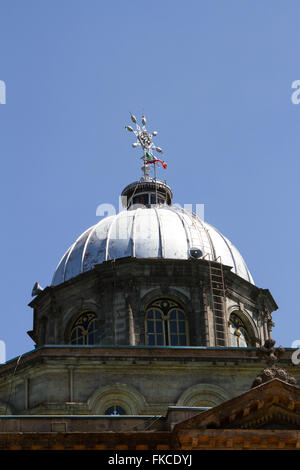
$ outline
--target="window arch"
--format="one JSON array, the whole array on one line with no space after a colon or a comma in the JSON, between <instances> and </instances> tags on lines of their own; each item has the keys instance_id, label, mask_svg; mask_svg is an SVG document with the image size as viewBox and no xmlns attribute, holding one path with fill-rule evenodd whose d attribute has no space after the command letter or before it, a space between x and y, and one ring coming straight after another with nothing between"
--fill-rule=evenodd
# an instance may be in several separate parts
<instances>
[{"instance_id":1,"label":"window arch","mask_svg":"<svg viewBox=\"0 0 300 470\"><path fill-rule=\"evenodd\" d=\"M92 414L96 415L113 414L119 413L119 414L134 415L139 415L145 409L147 409L148 405L143 395L134 388L125 384L116 383L104 386L94 392L88 400L88 408Z\"/></svg>"},{"instance_id":2,"label":"window arch","mask_svg":"<svg viewBox=\"0 0 300 470\"><path fill-rule=\"evenodd\" d=\"M224 389L217 385L205 383L197 384L190 387L183 392L176 404L177 405L195 407L212 407L218 405L223 402L229 399L229 397Z\"/></svg>"},{"instance_id":3,"label":"window arch","mask_svg":"<svg viewBox=\"0 0 300 470\"><path fill-rule=\"evenodd\" d=\"M145 321L146 343L151 346L164 346L168 345L175 346L184 346L188 345L188 326L185 313L181 305L177 302L173 300L165 298L161 298L151 302L147 307Z\"/></svg>"},{"instance_id":4,"label":"window arch","mask_svg":"<svg viewBox=\"0 0 300 470\"><path fill-rule=\"evenodd\" d=\"M247 347L251 346L251 339L249 335L249 333L244 323L240 317L237 314L233 313L230 316L229 324L230 336L230 343L232 347Z\"/></svg>"},{"instance_id":5,"label":"window arch","mask_svg":"<svg viewBox=\"0 0 300 470\"><path fill-rule=\"evenodd\" d=\"M79 345L92 345L99 344L99 321L95 313L91 311L86 311L81 313L72 326L70 334L70 344Z\"/></svg>"}]
</instances>

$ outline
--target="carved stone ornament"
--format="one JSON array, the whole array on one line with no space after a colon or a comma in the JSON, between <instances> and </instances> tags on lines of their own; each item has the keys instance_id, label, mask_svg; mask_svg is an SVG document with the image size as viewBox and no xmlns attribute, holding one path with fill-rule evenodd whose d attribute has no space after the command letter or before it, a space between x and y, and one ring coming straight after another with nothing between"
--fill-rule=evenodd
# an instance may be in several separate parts
<instances>
[{"instance_id":1,"label":"carved stone ornament","mask_svg":"<svg viewBox=\"0 0 300 470\"><path fill-rule=\"evenodd\" d=\"M296 379L288 373L288 371L275 365L279 358L284 354L285 350L282 346L275 348L275 340L271 339L268 339L263 346L260 347L257 351L257 357L264 357L266 361L268 367L258 374L253 383L252 388L262 384L271 380L277 378L283 381L292 385L296 385Z\"/></svg>"}]
</instances>

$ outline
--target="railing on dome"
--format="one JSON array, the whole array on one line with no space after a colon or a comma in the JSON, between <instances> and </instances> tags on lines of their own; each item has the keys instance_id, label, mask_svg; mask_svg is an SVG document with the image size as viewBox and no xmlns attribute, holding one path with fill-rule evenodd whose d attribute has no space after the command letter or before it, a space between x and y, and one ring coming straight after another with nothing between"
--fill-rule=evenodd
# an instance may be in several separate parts
<instances>
[{"instance_id":1,"label":"railing on dome","mask_svg":"<svg viewBox=\"0 0 300 470\"><path fill-rule=\"evenodd\" d=\"M122 199L122 205L128 209L136 204L143 205L146 207L150 207L155 204L162 204L171 205L173 196L171 188L163 181L150 179L147 182L141 179L126 186L123 190L121 195Z\"/></svg>"}]
</instances>

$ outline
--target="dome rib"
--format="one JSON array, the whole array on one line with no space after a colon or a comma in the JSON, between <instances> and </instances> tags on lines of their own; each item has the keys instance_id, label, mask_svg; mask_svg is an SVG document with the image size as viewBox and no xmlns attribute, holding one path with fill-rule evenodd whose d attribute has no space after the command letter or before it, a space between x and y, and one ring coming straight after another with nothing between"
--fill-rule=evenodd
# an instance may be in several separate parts
<instances>
[{"instance_id":1,"label":"dome rib","mask_svg":"<svg viewBox=\"0 0 300 470\"><path fill-rule=\"evenodd\" d=\"M78 237L73 246L66 261L65 269L64 274L64 281L68 280L74 277L74 274L77 275L81 273L81 258L85 243L89 233L93 229L91 227L84 232L80 237Z\"/></svg>"},{"instance_id":2,"label":"dome rib","mask_svg":"<svg viewBox=\"0 0 300 470\"><path fill-rule=\"evenodd\" d=\"M208 230L207 229L206 225L199 219L202 227L207 236L209 244L211 249L211 254L214 261L217 257L213 242Z\"/></svg>"},{"instance_id":3,"label":"dome rib","mask_svg":"<svg viewBox=\"0 0 300 470\"><path fill-rule=\"evenodd\" d=\"M91 239L95 232L97 228L97 224L92 227L88 236L85 242L84 247L82 252L81 263L81 273L84 272L84 261L87 249Z\"/></svg>"},{"instance_id":4,"label":"dome rib","mask_svg":"<svg viewBox=\"0 0 300 470\"><path fill-rule=\"evenodd\" d=\"M180 213L172 210L172 212L176 214L180 220L181 223L184 229L186 235L187 245L187 251L189 254L190 247L191 249L191 244L190 237L188 235L187 227L185 225ZM169 210L171 209L170 207Z\"/></svg>"},{"instance_id":5,"label":"dome rib","mask_svg":"<svg viewBox=\"0 0 300 470\"><path fill-rule=\"evenodd\" d=\"M159 250L160 256L157 256L164 258L164 253L163 249L162 236L163 238L161 227L161 220L158 214L157 208L154 208L155 213L157 218L158 223L159 243Z\"/></svg>"},{"instance_id":6,"label":"dome rib","mask_svg":"<svg viewBox=\"0 0 300 470\"><path fill-rule=\"evenodd\" d=\"M63 282L65 281L65 277L67 265L71 254L76 244L76 240L71 247L70 246L69 252L67 256L64 264L63 275Z\"/></svg>"},{"instance_id":7,"label":"dome rib","mask_svg":"<svg viewBox=\"0 0 300 470\"><path fill-rule=\"evenodd\" d=\"M55 280L61 275L61 277L64 281L64 274L66 259L68 257L69 253L72 248L74 244L72 244L60 260L56 268L52 281L52 285L55 284ZM62 272L62 276L61 274Z\"/></svg>"},{"instance_id":8,"label":"dome rib","mask_svg":"<svg viewBox=\"0 0 300 470\"><path fill-rule=\"evenodd\" d=\"M142 208L138 208L135 213L133 217L132 226L132 256L135 257L136 257L136 249L135 242L136 224L139 212L141 209Z\"/></svg>"},{"instance_id":9,"label":"dome rib","mask_svg":"<svg viewBox=\"0 0 300 470\"><path fill-rule=\"evenodd\" d=\"M234 270L236 274L237 272L237 266L230 246L227 242L226 237L224 237L221 233L220 231L215 228L214 229L218 234L224 242L228 249L230 253L232 261L234 265ZM221 261L222 263L222 258Z\"/></svg>"},{"instance_id":10,"label":"dome rib","mask_svg":"<svg viewBox=\"0 0 300 470\"><path fill-rule=\"evenodd\" d=\"M82 273L93 269L95 265L111 259L116 259L129 256L146 259L148 258L189 259L190 255L189 251L192 246L199 248L205 254L209 254L211 260L216 260L219 256L222 264L232 266L233 272L254 285L254 282L245 262L236 247L214 227L208 224L191 212L176 206L162 205L148 208L131 209L101 220L95 225L86 230L71 246L66 252L58 264L52 280L52 285L58 285Z\"/></svg>"},{"instance_id":11,"label":"dome rib","mask_svg":"<svg viewBox=\"0 0 300 470\"><path fill-rule=\"evenodd\" d=\"M112 230L113 225L115 225L116 227L117 215L112 222L111 220L111 223L108 229L107 233L106 244L105 253L105 257L104 261L110 260L109 259L109 253L110 237Z\"/></svg>"}]
</instances>

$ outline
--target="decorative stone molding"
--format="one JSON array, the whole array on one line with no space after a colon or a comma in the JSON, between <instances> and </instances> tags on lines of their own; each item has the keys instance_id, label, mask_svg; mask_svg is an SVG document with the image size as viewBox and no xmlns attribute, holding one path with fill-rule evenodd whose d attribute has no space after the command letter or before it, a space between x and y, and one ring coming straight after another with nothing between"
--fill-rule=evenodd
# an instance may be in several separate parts
<instances>
[{"instance_id":1,"label":"decorative stone molding","mask_svg":"<svg viewBox=\"0 0 300 470\"><path fill-rule=\"evenodd\" d=\"M219 404L229 399L228 395L221 387L211 384L197 384L187 389L180 397L176 405L189 406L194 406L196 407L201 406L207 406L211 407Z\"/></svg>"},{"instance_id":2,"label":"decorative stone molding","mask_svg":"<svg viewBox=\"0 0 300 470\"><path fill-rule=\"evenodd\" d=\"M282 346L277 347L279 348L274 348L275 340L271 339L267 339L263 347L262 345L257 351L257 357L264 357L267 365L267 367L260 372L256 377L252 385L252 388L262 384L276 378L281 380L292 385L296 385L296 379L288 373L288 371L275 365L279 358L284 354L285 350Z\"/></svg>"},{"instance_id":3,"label":"decorative stone molding","mask_svg":"<svg viewBox=\"0 0 300 470\"><path fill-rule=\"evenodd\" d=\"M115 384L106 386L94 392L92 396L88 400L87 404L92 413L96 415L102 415L108 407L113 404L117 404L123 407L128 414L133 415L139 415L144 408L148 405L143 395L135 389L125 384L117 383Z\"/></svg>"},{"instance_id":4,"label":"decorative stone molding","mask_svg":"<svg viewBox=\"0 0 300 470\"><path fill-rule=\"evenodd\" d=\"M175 288L171 287L168 288L168 292L165 292L164 289L155 287L155 288L149 291L142 297L140 301L142 306L144 307L154 299L160 297L167 295L171 298L173 298L180 302L185 306L189 306L190 304L190 300L188 296L182 293L182 291Z\"/></svg>"},{"instance_id":5,"label":"decorative stone molding","mask_svg":"<svg viewBox=\"0 0 300 470\"><path fill-rule=\"evenodd\" d=\"M233 308L237 306L231 306L228 311L229 313L229 320L228 320L230 323L230 316L233 314L239 317L240 319L244 324L250 339L251 345L259 344L259 332L257 326L252 318L247 311L244 310Z\"/></svg>"}]
</instances>

